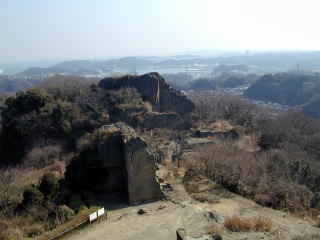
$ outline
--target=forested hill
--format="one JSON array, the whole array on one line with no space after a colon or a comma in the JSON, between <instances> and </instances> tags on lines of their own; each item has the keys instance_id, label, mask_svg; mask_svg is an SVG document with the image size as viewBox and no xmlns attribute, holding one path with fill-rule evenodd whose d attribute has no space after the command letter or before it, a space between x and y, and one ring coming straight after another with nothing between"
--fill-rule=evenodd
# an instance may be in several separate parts
<instances>
[{"instance_id":1,"label":"forested hill","mask_svg":"<svg viewBox=\"0 0 320 240\"><path fill-rule=\"evenodd\" d=\"M320 102L320 78L319 74L309 75L291 74L288 73L284 74L278 74L270 75L272 74L265 75L260 78L246 90L244 94L247 98L255 100L276 102L281 104L293 106L299 106L302 110L310 115L319 116Z\"/></svg>"}]
</instances>

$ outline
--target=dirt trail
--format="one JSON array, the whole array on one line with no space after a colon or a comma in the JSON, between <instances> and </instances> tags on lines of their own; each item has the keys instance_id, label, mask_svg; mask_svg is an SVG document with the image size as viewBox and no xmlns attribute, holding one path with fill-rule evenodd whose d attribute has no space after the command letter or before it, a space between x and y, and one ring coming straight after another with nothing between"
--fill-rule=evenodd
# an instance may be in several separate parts
<instances>
[{"instance_id":1,"label":"dirt trail","mask_svg":"<svg viewBox=\"0 0 320 240\"><path fill-rule=\"evenodd\" d=\"M165 186L163 189L168 200L151 203L110 211L108 214L108 220L102 222L85 229L72 236L69 240L87 240L91 239L100 240L162 240L176 240L175 231L179 228L184 228L190 236L196 239L210 239L200 236L205 233L205 226L216 224L222 224L225 218L230 216L253 217L265 216L271 219L274 225L272 231L268 233L232 233L225 231L223 235L223 239L231 240L242 239L268 239L272 240L281 239L290 239L294 236L305 233L320 233L320 229L311 225L308 221L290 216L282 212L263 207L251 201L231 193L214 183L204 177L200 178L191 179L187 186L187 190L193 189L195 193L188 193L185 188L182 179L185 173L185 169L179 169L175 171L169 170L164 167L160 167L156 174L166 181L160 185ZM142 208L147 212L142 215L138 215L137 211ZM208 211L214 214L214 219L208 219Z\"/></svg>"},{"instance_id":2,"label":"dirt trail","mask_svg":"<svg viewBox=\"0 0 320 240\"><path fill-rule=\"evenodd\" d=\"M207 221L205 217L201 211L190 205L185 207L166 201L158 201L160 202L151 203L119 210L115 210L108 213L108 220L101 222L78 233L70 238L70 240L88 239L103 240L130 240L134 239L145 240L171 240L175 239L175 230L181 227L190 228L194 228L193 226L200 226ZM138 215L137 212L142 207L147 213L143 215ZM200 235L201 231L190 232L194 236Z\"/></svg>"}]
</instances>

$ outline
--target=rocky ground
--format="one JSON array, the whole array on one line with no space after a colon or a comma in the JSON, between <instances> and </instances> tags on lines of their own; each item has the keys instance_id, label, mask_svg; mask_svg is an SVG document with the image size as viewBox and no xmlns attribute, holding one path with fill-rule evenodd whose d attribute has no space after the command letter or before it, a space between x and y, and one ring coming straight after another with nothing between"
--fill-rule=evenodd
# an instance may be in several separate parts
<instances>
[{"instance_id":1,"label":"rocky ground","mask_svg":"<svg viewBox=\"0 0 320 240\"><path fill-rule=\"evenodd\" d=\"M302 234L320 233L320 230L311 219L294 217L289 214L263 207L251 201L229 192L219 185L212 182L203 176L191 176L183 178L185 175L185 169L181 168L174 170L161 166L156 175L165 181L161 184L167 198L167 200L127 207L115 210L109 211L107 220L94 225L83 230L70 237L69 240L87 240L91 239L100 240L127 240L131 239L148 240L176 240L176 230L180 228L185 229L188 235L188 239L213 239L211 234L205 234L212 231L212 228L219 229L219 233L224 239L233 240L251 240L255 239L286 240ZM247 217L264 217L270 219L274 225L269 232L231 232L223 228L223 224L225 219L232 216Z\"/></svg>"}]
</instances>

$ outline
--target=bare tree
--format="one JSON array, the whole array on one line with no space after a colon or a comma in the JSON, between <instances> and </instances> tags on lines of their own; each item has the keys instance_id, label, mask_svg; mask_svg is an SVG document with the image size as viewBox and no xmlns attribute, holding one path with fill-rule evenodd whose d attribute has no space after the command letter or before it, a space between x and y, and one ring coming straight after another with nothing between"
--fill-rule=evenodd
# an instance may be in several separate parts
<instances>
[{"instance_id":1,"label":"bare tree","mask_svg":"<svg viewBox=\"0 0 320 240\"><path fill-rule=\"evenodd\" d=\"M92 82L93 84L93 79L89 79L81 77L75 76L68 76L59 75L52 77L45 80L40 84L36 87L47 92L57 97L62 100L69 101L75 101L76 98L80 95L84 95L87 90Z\"/></svg>"},{"instance_id":2,"label":"bare tree","mask_svg":"<svg viewBox=\"0 0 320 240\"><path fill-rule=\"evenodd\" d=\"M10 204L12 204L13 200L19 192L19 188L15 184L17 180L21 177L20 171L17 169L1 169L0 172L0 209L4 211L5 212Z\"/></svg>"},{"instance_id":3,"label":"bare tree","mask_svg":"<svg viewBox=\"0 0 320 240\"><path fill-rule=\"evenodd\" d=\"M210 91L198 91L193 93L190 97L194 102L196 106L196 114L198 118L206 122L210 122L219 119L224 119L229 120L236 124L245 125L251 124L253 120L256 113L256 106L250 103L246 100L237 96L221 91L212 92Z\"/></svg>"}]
</instances>

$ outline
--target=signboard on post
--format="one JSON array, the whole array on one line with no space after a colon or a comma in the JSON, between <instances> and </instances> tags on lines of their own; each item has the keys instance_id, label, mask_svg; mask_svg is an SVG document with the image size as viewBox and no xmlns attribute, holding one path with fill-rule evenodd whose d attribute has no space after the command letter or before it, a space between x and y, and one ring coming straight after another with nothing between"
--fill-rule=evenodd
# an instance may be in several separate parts
<instances>
[{"instance_id":1,"label":"signboard on post","mask_svg":"<svg viewBox=\"0 0 320 240\"><path fill-rule=\"evenodd\" d=\"M93 213L89 215L89 221L91 222L98 218L99 217L105 214L105 210L106 209L102 208L100 209L96 212Z\"/></svg>"},{"instance_id":2,"label":"signboard on post","mask_svg":"<svg viewBox=\"0 0 320 240\"><path fill-rule=\"evenodd\" d=\"M98 210L97 215L99 217L105 214L105 210L106 209L102 208Z\"/></svg>"},{"instance_id":3,"label":"signboard on post","mask_svg":"<svg viewBox=\"0 0 320 240\"><path fill-rule=\"evenodd\" d=\"M95 221L93 220L97 219L97 212L95 212L91 214L90 213L89 218L90 222Z\"/></svg>"}]
</instances>

